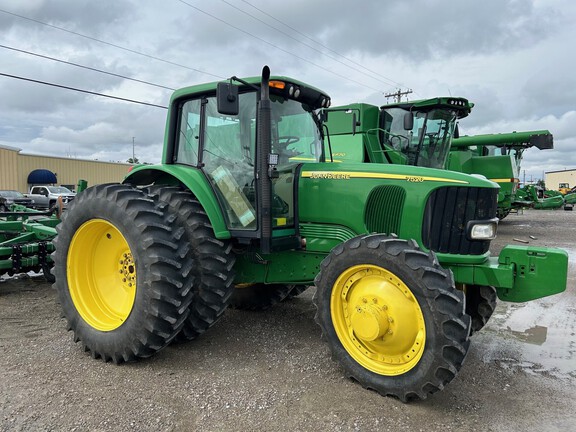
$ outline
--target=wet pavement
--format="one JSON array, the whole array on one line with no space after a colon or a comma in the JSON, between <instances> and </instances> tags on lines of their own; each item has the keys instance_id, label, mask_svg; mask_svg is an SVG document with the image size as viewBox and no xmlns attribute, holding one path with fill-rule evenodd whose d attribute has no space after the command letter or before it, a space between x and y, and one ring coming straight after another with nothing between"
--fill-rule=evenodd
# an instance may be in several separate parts
<instances>
[{"instance_id":1,"label":"wet pavement","mask_svg":"<svg viewBox=\"0 0 576 432\"><path fill-rule=\"evenodd\" d=\"M540 374L564 378L576 378L576 217L576 213L562 210L530 210L520 214L511 214L500 223L499 235L494 248L497 252L504 243L523 245L522 240L533 246L558 247L568 252L569 258L568 287L565 293L526 303L500 303L496 311L485 330L477 336L486 343L486 351L483 357L484 361L497 361L502 367L519 368L528 373Z\"/></svg>"}]
</instances>

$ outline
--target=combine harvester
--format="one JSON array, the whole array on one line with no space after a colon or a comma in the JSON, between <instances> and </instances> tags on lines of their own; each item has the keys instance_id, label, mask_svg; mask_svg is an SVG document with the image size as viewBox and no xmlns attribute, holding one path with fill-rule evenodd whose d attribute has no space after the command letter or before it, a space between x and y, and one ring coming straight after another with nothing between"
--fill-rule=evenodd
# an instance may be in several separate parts
<instances>
[{"instance_id":1,"label":"combine harvester","mask_svg":"<svg viewBox=\"0 0 576 432\"><path fill-rule=\"evenodd\" d=\"M498 219L504 219L510 212L524 207L545 208L558 208L563 204L563 200L543 197L535 200L531 190L519 190L519 175L524 151L530 148L535 147L541 150L548 149L553 149L553 135L547 130L464 136L454 139L451 148L447 168L451 170L473 174L480 174L500 185L500 190L498 196Z\"/></svg>"}]
</instances>

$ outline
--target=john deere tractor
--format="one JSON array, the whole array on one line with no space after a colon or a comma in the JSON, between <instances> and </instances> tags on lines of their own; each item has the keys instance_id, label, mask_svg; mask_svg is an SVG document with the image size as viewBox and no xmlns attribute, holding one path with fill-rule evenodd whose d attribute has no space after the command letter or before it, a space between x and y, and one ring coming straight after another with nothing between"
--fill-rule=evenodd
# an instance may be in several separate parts
<instances>
[{"instance_id":1,"label":"john deere tractor","mask_svg":"<svg viewBox=\"0 0 576 432\"><path fill-rule=\"evenodd\" d=\"M498 257L490 257L489 245L496 232L497 184L474 176L413 166L332 162L333 156L324 152L323 116L317 112L331 103L327 94L302 82L282 76L272 77L266 66L261 76L178 89L170 100L162 164L136 167L121 184L98 185L85 190L64 213L55 242L55 284L70 330L92 356L117 363L148 357L175 340L193 340L215 323L232 301L237 307L260 308L285 298L294 287L315 285L316 319L333 354L348 375L366 387L402 400L423 399L450 383L462 366L470 343L471 322L482 318L484 306L492 300L483 297L484 286L495 286L501 299L526 301L561 292L566 287L567 253L560 250L508 245Z\"/></svg>"}]
</instances>

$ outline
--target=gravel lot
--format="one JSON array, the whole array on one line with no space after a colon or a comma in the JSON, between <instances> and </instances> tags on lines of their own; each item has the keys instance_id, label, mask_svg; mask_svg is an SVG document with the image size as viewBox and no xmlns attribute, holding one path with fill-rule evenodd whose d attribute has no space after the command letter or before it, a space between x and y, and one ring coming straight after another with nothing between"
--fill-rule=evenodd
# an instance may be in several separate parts
<instances>
[{"instance_id":1,"label":"gravel lot","mask_svg":"<svg viewBox=\"0 0 576 432\"><path fill-rule=\"evenodd\" d=\"M172 345L146 361L119 366L92 359L65 329L54 290L39 276L23 275L0 279L0 431L125 431L129 430L148 431L196 430L209 431L377 431L573 431L576 424L576 243L576 212L531 210L509 216L500 225L498 238L492 246L495 253L505 244L523 244L516 240L529 241L531 245L555 246L567 249L570 255L569 286L564 294L525 304L501 304L485 329L475 336L464 367L455 380L443 391L421 402L406 404L376 394L345 378L339 366L331 360L328 348L320 339L320 331L314 322L313 290L264 312L228 311L222 320L198 340L180 345Z\"/></svg>"}]
</instances>

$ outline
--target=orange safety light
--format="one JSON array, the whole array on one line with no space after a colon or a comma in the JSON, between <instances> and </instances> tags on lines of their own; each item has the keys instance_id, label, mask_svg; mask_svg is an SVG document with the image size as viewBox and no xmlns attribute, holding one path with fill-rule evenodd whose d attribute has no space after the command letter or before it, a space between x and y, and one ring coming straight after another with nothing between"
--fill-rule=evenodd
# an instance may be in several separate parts
<instances>
[{"instance_id":1,"label":"orange safety light","mask_svg":"<svg viewBox=\"0 0 576 432\"><path fill-rule=\"evenodd\" d=\"M285 88L286 84L285 82L279 81L269 81L269 87L275 88L283 90Z\"/></svg>"}]
</instances>

